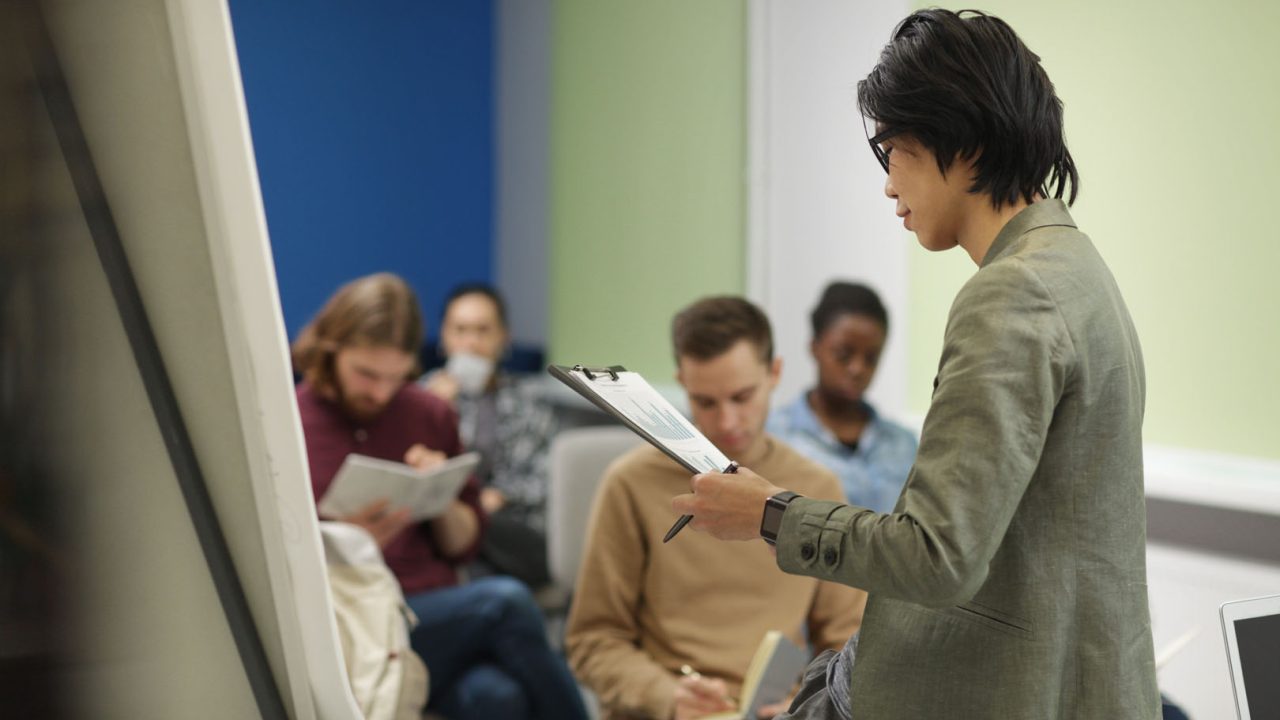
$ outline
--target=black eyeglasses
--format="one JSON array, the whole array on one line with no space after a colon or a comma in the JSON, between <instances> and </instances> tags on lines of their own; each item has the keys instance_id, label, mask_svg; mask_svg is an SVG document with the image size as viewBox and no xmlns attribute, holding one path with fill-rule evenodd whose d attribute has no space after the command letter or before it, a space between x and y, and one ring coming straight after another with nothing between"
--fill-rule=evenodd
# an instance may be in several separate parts
<instances>
[{"instance_id":1,"label":"black eyeglasses","mask_svg":"<svg viewBox=\"0 0 1280 720\"><path fill-rule=\"evenodd\" d=\"M900 128L893 128L887 129L873 136L869 136L869 131L864 119L864 133L868 135L868 141L875 156L887 174L889 171L889 153L881 147L881 143L903 132Z\"/></svg>"}]
</instances>

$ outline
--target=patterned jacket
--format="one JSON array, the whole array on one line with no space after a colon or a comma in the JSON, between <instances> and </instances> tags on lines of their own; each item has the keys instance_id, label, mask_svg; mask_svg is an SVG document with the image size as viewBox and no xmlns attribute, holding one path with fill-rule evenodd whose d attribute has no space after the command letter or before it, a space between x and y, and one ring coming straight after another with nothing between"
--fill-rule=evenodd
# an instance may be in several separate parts
<instances>
[{"instance_id":1,"label":"patterned jacket","mask_svg":"<svg viewBox=\"0 0 1280 720\"><path fill-rule=\"evenodd\" d=\"M519 377L503 373L499 375L492 397L496 407L496 440L493 450L485 459L482 481L506 495L507 509L528 526L538 530L545 530L545 510L548 487L548 453L550 441L558 428L558 420L548 399L545 383L540 376ZM460 418L460 432L464 445L472 447L475 440L477 418L484 396L459 395L454 402Z\"/></svg>"}]
</instances>

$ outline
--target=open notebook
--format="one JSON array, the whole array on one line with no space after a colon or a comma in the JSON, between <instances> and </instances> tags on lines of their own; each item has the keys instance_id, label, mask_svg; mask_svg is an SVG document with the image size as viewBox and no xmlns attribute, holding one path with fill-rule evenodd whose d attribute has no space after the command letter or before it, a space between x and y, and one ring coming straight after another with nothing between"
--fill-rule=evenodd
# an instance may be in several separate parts
<instances>
[{"instance_id":1,"label":"open notebook","mask_svg":"<svg viewBox=\"0 0 1280 720\"><path fill-rule=\"evenodd\" d=\"M456 498L463 485L479 464L480 456L473 451L455 457L428 471L421 471L402 463L355 454L349 454L323 497L318 504L319 513L324 517L339 518L349 515L379 499L389 499L391 508L407 508L413 520L418 521L435 518L444 513Z\"/></svg>"},{"instance_id":2,"label":"open notebook","mask_svg":"<svg viewBox=\"0 0 1280 720\"><path fill-rule=\"evenodd\" d=\"M796 645L779 632L771 630L765 634L749 666L743 682L741 703L738 711L707 716L704 720L755 720L760 707L781 701L789 697L808 661L805 651Z\"/></svg>"}]
</instances>

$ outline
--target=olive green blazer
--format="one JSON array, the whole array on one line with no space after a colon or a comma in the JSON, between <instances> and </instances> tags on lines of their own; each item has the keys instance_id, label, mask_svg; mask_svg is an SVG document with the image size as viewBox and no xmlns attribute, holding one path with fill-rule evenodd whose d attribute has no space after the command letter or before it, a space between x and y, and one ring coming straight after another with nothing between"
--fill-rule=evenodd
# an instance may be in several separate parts
<instances>
[{"instance_id":1,"label":"olive green blazer","mask_svg":"<svg viewBox=\"0 0 1280 720\"><path fill-rule=\"evenodd\" d=\"M914 467L891 515L827 501L796 499L784 514L778 545L778 564L783 570L855 586L870 592L851 680L854 720L941 718L1018 720L1158 718L1160 711L1155 676L1145 570L1145 515L1141 435L1145 390L1143 362L1135 329L1113 277L1088 237L1077 230L1062 201L1046 199L1023 210L1000 232L979 269L959 292L950 311L939 368Z\"/></svg>"}]
</instances>

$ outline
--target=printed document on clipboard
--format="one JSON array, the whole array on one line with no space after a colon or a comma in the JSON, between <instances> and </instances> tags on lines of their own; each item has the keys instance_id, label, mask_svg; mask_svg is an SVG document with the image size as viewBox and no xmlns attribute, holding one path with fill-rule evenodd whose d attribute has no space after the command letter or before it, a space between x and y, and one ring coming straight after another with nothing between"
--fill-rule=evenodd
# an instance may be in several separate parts
<instances>
[{"instance_id":1,"label":"printed document on clipboard","mask_svg":"<svg viewBox=\"0 0 1280 720\"><path fill-rule=\"evenodd\" d=\"M694 474L709 472L725 472L732 462L639 374L618 366L596 369L579 365L571 367L553 365L548 368L550 374L608 413L620 420L633 431Z\"/></svg>"}]
</instances>

